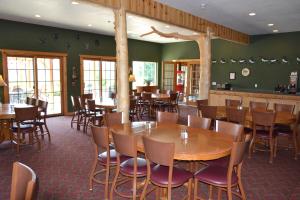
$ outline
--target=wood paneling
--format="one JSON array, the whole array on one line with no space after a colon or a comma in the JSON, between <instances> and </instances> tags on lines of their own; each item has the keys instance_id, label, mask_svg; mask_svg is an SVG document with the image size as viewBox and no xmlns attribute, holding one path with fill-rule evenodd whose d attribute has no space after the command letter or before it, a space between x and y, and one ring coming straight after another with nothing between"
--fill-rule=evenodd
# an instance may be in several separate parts
<instances>
[{"instance_id":1,"label":"wood paneling","mask_svg":"<svg viewBox=\"0 0 300 200\"><path fill-rule=\"evenodd\" d=\"M171 24L199 32L204 33L206 32L207 28L210 28L214 34L214 37L218 37L223 39L245 44L249 44L250 40L248 35L232 29L226 27L209 21L193 15L189 13L176 9L153 0L84 0L82 1L92 2L103 6L110 7L115 9L120 7L120 1L124 4L126 11L132 13L150 18Z\"/></svg>"}]
</instances>

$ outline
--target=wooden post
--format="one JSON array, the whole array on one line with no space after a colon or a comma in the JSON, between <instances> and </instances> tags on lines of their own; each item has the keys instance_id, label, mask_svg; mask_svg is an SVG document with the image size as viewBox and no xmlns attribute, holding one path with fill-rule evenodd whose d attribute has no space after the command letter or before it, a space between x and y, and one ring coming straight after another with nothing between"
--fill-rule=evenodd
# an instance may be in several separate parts
<instances>
[{"instance_id":1,"label":"wooden post","mask_svg":"<svg viewBox=\"0 0 300 200\"><path fill-rule=\"evenodd\" d=\"M129 122L129 92L128 71L129 73L128 66L128 51L127 36L126 13L121 0L121 5L119 9L115 10L114 9L115 21L115 39L116 43L117 75L117 108L118 112L123 112L123 123L125 123Z\"/></svg>"},{"instance_id":2,"label":"wooden post","mask_svg":"<svg viewBox=\"0 0 300 200\"><path fill-rule=\"evenodd\" d=\"M205 34L201 34L199 40L197 40L200 52L200 72L199 91L199 99L208 99L209 97L210 88L211 76L211 34L212 36L210 29L207 29L207 33Z\"/></svg>"}]
</instances>

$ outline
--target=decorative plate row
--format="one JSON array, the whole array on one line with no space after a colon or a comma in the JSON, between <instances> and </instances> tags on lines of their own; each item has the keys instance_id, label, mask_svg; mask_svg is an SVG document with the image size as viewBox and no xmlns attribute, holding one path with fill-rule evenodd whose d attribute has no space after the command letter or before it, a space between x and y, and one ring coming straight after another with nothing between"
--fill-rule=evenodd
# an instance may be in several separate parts
<instances>
[{"instance_id":1,"label":"decorative plate row","mask_svg":"<svg viewBox=\"0 0 300 200\"><path fill-rule=\"evenodd\" d=\"M221 58L218 62L216 59L212 59L212 63L215 64L219 63L222 64L231 63L250 64L254 64L259 62L263 63L272 64L278 63L277 64L281 63L282 64L286 64L290 63L289 59L286 58L288 57L283 57L280 59L269 59L262 57L261 57L257 60L253 58L245 59L236 59L230 58L232 59L227 60L223 58ZM300 57L296 57L296 60L297 64L300 64Z\"/></svg>"}]
</instances>

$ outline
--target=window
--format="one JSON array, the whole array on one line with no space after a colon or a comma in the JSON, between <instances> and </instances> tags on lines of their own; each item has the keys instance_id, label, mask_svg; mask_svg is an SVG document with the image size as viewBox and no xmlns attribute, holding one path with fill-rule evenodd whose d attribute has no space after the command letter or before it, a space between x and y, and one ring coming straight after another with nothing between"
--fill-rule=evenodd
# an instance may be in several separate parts
<instances>
[{"instance_id":1,"label":"window","mask_svg":"<svg viewBox=\"0 0 300 200\"><path fill-rule=\"evenodd\" d=\"M155 62L147 62L137 61L133 61L133 73L135 76L136 81L134 82L133 83L133 89L136 89L136 86L151 85L157 85L157 63Z\"/></svg>"},{"instance_id":2,"label":"window","mask_svg":"<svg viewBox=\"0 0 300 200\"><path fill-rule=\"evenodd\" d=\"M116 67L115 60L114 58L93 56L81 56L82 70L82 77L83 77L81 86L82 88L82 92L85 93L92 93L94 98L98 98L103 97L108 98L111 94L116 92Z\"/></svg>"}]
</instances>

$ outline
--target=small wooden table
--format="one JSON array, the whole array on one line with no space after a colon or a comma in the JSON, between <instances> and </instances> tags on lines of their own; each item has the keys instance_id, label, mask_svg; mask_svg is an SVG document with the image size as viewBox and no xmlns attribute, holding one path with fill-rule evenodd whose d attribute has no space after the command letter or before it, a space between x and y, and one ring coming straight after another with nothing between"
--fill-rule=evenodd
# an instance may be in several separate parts
<instances>
[{"instance_id":1,"label":"small wooden table","mask_svg":"<svg viewBox=\"0 0 300 200\"><path fill-rule=\"evenodd\" d=\"M167 94L153 93L152 92L151 97L152 99L157 100L168 100L170 97L171 96Z\"/></svg>"},{"instance_id":2,"label":"small wooden table","mask_svg":"<svg viewBox=\"0 0 300 200\"><path fill-rule=\"evenodd\" d=\"M10 129L12 120L15 118L15 114L14 109L15 107L20 108L32 107L32 105L24 104L16 104L14 105L10 104L0 104L0 143L1 143L5 140L9 140L10 138Z\"/></svg>"},{"instance_id":3,"label":"small wooden table","mask_svg":"<svg viewBox=\"0 0 300 200\"><path fill-rule=\"evenodd\" d=\"M189 128L183 125L173 124L159 124L155 122L151 122L152 129L147 129L146 126L147 126L146 122L134 122L121 125L114 125L110 129L119 133L130 134L134 134L137 136L138 142L137 146L139 151L144 152L144 149L142 141L142 136L147 135L155 139L159 140L163 142L171 142L175 144L175 152L174 159L179 160L191 161L196 160L210 160L215 159L229 155L231 151L233 141L232 137L209 130L207 130L196 128ZM181 139L181 131L186 128L188 132L188 139Z\"/></svg>"}]
</instances>

